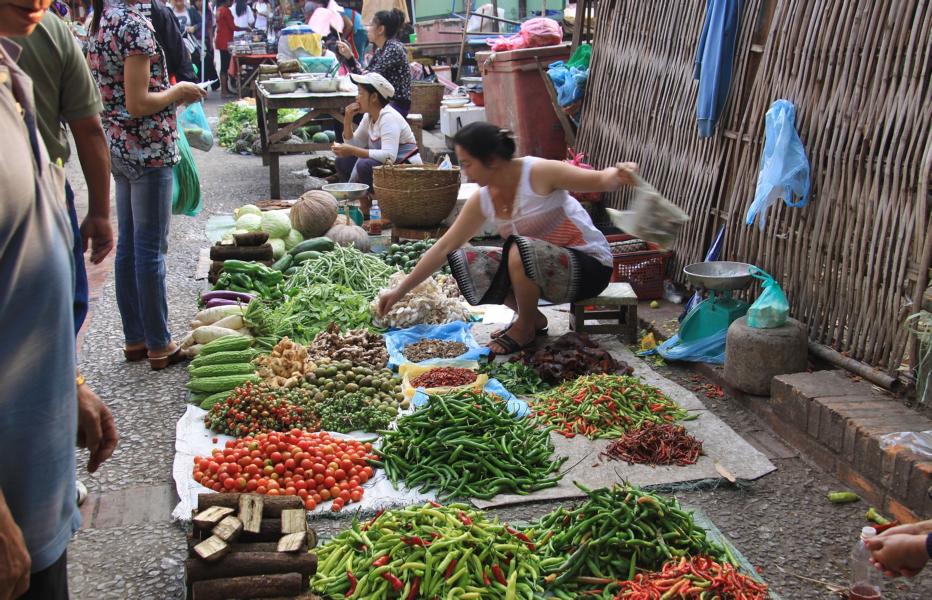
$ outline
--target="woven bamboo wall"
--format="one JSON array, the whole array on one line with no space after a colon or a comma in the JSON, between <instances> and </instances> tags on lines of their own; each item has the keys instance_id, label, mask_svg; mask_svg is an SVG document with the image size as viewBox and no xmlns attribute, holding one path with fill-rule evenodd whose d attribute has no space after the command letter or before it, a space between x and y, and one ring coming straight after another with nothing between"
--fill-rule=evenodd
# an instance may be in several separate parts
<instances>
[{"instance_id":1,"label":"woven bamboo wall","mask_svg":"<svg viewBox=\"0 0 932 600\"><path fill-rule=\"evenodd\" d=\"M705 0L646 2L599 0L592 67L578 147L599 167L621 160L639 161L644 177L694 218L678 240L676 268L702 259L714 231L726 225L725 258L753 263L774 275L788 293L794 316L808 324L811 339L892 373L900 366L908 340L902 322L909 312L924 242L929 234L932 160L932 3L921 0L878 0L870 3L845 0L745 0L730 98L713 138L698 139L695 114L697 83L691 78L694 55L704 16ZM756 186L766 109L779 97L793 101L797 108L797 127L812 165L811 203L802 209L771 208L764 233L743 223ZM621 206L629 199L622 193L608 198L612 205Z\"/></svg>"}]
</instances>

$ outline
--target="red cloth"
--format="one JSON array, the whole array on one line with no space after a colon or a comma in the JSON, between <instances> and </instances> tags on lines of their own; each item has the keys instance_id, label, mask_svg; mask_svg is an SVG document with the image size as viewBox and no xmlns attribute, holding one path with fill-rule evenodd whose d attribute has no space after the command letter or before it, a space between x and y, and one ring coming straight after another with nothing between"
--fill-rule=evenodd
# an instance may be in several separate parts
<instances>
[{"instance_id":1,"label":"red cloth","mask_svg":"<svg viewBox=\"0 0 932 600\"><path fill-rule=\"evenodd\" d=\"M216 49L221 50L228 50L229 44L233 38L235 25L233 15L228 6L223 6L218 9L217 14L216 34L215 45Z\"/></svg>"}]
</instances>

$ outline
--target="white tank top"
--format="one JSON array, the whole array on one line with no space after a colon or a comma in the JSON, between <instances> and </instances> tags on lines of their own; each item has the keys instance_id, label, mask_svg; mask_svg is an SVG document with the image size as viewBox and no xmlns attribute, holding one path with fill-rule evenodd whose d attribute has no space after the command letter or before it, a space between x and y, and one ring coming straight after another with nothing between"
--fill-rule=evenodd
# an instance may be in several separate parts
<instances>
[{"instance_id":1,"label":"white tank top","mask_svg":"<svg viewBox=\"0 0 932 600\"><path fill-rule=\"evenodd\" d=\"M572 248L591 256L609 268L614 264L607 239L594 225L590 217L580 203L565 190L556 190L545 196L535 193L531 187L530 174L533 164L540 159L533 157L523 157L522 162L522 173L518 186L511 218L503 219L497 217L490 193L487 187L480 188L480 208L487 221L495 226L502 238L514 235L540 239L561 247Z\"/></svg>"}]
</instances>

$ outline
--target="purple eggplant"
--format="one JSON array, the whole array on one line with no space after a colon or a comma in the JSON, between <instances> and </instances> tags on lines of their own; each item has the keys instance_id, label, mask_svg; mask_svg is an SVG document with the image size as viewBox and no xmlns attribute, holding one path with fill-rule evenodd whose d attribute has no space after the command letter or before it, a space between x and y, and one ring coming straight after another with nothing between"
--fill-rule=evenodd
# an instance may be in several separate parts
<instances>
[{"instance_id":1,"label":"purple eggplant","mask_svg":"<svg viewBox=\"0 0 932 600\"><path fill-rule=\"evenodd\" d=\"M247 303L256 298L256 295L251 294L226 290L216 290L212 291L206 292L201 295L201 301L206 303L218 299L237 301Z\"/></svg>"},{"instance_id":2,"label":"purple eggplant","mask_svg":"<svg viewBox=\"0 0 932 600\"><path fill-rule=\"evenodd\" d=\"M219 298L215 298L207 302L205 306L207 308L213 308L219 306L241 305L247 303L244 301L232 300Z\"/></svg>"}]
</instances>

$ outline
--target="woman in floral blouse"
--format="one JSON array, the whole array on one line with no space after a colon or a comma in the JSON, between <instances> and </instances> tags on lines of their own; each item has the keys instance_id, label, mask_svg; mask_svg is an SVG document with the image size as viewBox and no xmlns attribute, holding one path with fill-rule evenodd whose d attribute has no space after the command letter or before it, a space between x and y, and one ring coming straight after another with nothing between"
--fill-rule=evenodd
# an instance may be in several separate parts
<instances>
[{"instance_id":1,"label":"woman in floral blouse","mask_svg":"<svg viewBox=\"0 0 932 600\"><path fill-rule=\"evenodd\" d=\"M168 330L165 278L165 259L172 204L172 166L178 161L175 105L200 101L207 93L193 83L185 82L170 86L164 53L158 45L152 25L137 9L135 0L94 0L94 19L88 41L88 59L101 92L104 108L101 116L110 147L113 172L116 184L116 204L119 228L115 264L115 284L125 341L124 355L129 362L148 358L152 369L161 369L181 359L180 347L172 341Z\"/></svg>"},{"instance_id":2,"label":"woman in floral blouse","mask_svg":"<svg viewBox=\"0 0 932 600\"><path fill-rule=\"evenodd\" d=\"M405 47L396 37L404 24L405 16L398 8L390 11L380 11L375 14L372 23L367 27L368 38L377 48L365 71L378 73L391 83L395 91L395 95L390 105L403 116L407 116L411 105L411 76ZM359 74L363 72L349 45L340 41L337 46L339 53L345 59L344 63L349 71Z\"/></svg>"}]
</instances>

